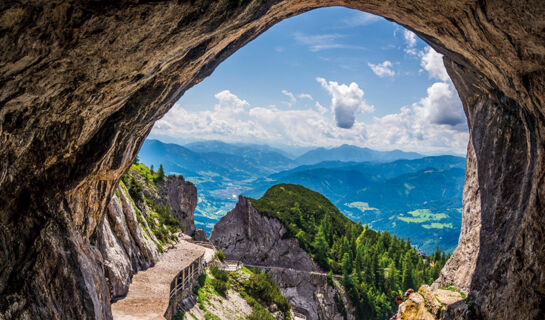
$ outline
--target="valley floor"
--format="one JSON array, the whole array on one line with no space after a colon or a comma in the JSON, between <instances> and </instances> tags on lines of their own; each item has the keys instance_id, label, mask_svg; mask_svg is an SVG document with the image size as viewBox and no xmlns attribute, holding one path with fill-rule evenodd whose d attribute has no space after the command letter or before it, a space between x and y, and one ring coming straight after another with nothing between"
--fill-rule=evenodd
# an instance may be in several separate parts
<instances>
[{"instance_id":1,"label":"valley floor","mask_svg":"<svg viewBox=\"0 0 545 320\"><path fill-rule=\"evenodd\" d=\"M144 271L140 271L133 277L128 293L126 297L112 304L112 312L115 320L156 319L164 319L163 315L168 307L170 286L171 282L179 271L191 263L197 258L204 253L206 261L210 262L215 256L214 250L191 243L181 238L180 241L162 255L156 265Z\"/></svg>"}]
</instances>

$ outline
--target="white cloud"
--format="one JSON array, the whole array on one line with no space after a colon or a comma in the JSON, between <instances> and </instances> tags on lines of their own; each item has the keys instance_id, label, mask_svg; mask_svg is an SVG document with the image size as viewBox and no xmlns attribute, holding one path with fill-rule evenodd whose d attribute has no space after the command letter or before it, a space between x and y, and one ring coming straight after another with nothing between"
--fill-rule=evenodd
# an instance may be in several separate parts
<instances>
[{"instance_id":1,"label":"white cloud","mask_svg":"<svg viewBox=\"0 0 545 320\"><path fill-rule=\"evenodd\" d=\"M338 127L348 129L354 125L356 113L370 112L374 112L374 106L370 105L363 99L364 93L354 81L348 85L344 84L338 84L337 82L331 81L327 82L324 78L315 78L321 84L323 88L327 90L332 97L331 102L332 107Z\"/></svg>"},{"instance_id":2,"label":"white cloud","mask_svg":"<svg viewBox=\"0 0 545 320\"><path fill-rule=\"evenodd\" d=\"M366 49L361 46L357 46L350 44L343 43L339 41L346 37L345 35L334 33L325 34L309 35L298 32L294 33L294 38L296 42L303 45L308 46L311 51L316 52L329 49L347 48L352 49Z\"/></svg>"},{"instance_id":3,"label":"white cloud","mask_svg":"<svg viewBox=\"0 0 545 320\"><path fill-rule=\"evenodd\" d=\"M368 63L368 65L377 76L382 77L389 76L393 76L396 74L395 73L392 69L393 64L389 61L387 60L383 62L378 64L376 64Z\"/></svg>"},{"instance_id":4,"label":"white cloud","mask_svg":"<svg viewBox=\"0 0 545 320\"><path fill-rule=\"evenodd\" d=\"M249 106L249 103L247 101L239 99L236 95L232 94L229 90L225 90L218 93L214 96L219 102L214 107L216 111L236 114L240 113L244 111L245 107Z\"/></svg>"},{"instance_id":5,"label":"white cloud","mask_svg":"<svg viewBox=\"0 0 545 320\"><path fill-rule=\"evenodd\" d=\"M289 98L289 100L290 101L286 102L289 107L292 107L295 102L296 102L296 98L293 93L290 92L286 90L281 90L282 94L283 94Z\"/></svg>"},{"instance_id":6,"label":"white cloud","mask_svg":"<svg viewBox=\"0 0 545 320\"><path fill-rule=\"evenodd\" d=\"M416 105L422 113L422 117L428 120L433 124L443 125L447 125L461 129L465 129L466 120L461 102L451 81L447 82L437 82L427 89L427 96L421 100Z\"/></svg>"},{"instance_id":7,"label":"white cloud","mask_svg":"<svg viewBox=\"0 0 545 320\"><path fill-rule=\"evenodd\" d=\"M314 100L313 97L309 94L306 93L302 93L298 95L298 98L303 99L308 99L312 101Z\"/></svg>"},{"instance_id":8,"label":"white cloud","mask_svg":"<svg viewBox=\"0 0 545 320\"><path fill-rule=\"evenodd\" d=\"M375 109L363 100L364 94L356 83L344 84L317 78L322 87L331 95L331 109L324 107L319 101L315 101L313 106L303 109L280 109L273 105L265 107L254 106L227 90L222 91L215 95L218 102L212 109L190 112L177 103L161 120L156 122L151 135L158 137L170 137L176 139L216 139L232 142L256 142L280 145L317 146L332 146L346 143L383 150L399 149L427 153L465 153L468 139L468 132L464 112L451 81L437 82L428 88L426 96L410 105L401 107L398 113L389 114L363 122L356 119L355 115L362 112L370 112Z\"/></svg>"},{"instance_id":9,"label":"white cloud","mask_svg":"<svg viewBox=\"0 0 545 320\"><path fill-rule=\"evenodd\" d=\"M407 47L411 48L415 47L417 42L417 38L415 34L411 31L406 29L404 29L403 35L406 43L407 45Z\"/></svg>"},{"instance_id":10,"label":"white cloud","mask_svg":"<svg viewBox=\"0 0 545 320\"><path fill-rule=\"evenodd\" d=\"M363 12L358 12L343 21L348 26L352 27L369 25L370 24L380 21L382 18L378 16L369 13Z\"/></svg>"},{"instance_id":11,"label":"white cloud","mask_svg":"<svg viewBox=\"0 0 545 320\"><path fill-rule=\"evenodd\" d=\"M319 103L321 102L316 101L315 104L315 106L319 113L323 115L324 114L327 112L327 108L326 108Z\"/></svg>"},{"instance_id":12,"label":"white cloud","mask_svg":"<svg viewBox=\"0 0 545 320\"><path fill-rule=\"evenodd\" d=\"M438 79L442 81L449 81L450 79L446 70L443 62L442 55L438 53L432 48L428 46L422 51L421 55L421 65L429 74L431 78Z\"/></svg>"}]
</instances>

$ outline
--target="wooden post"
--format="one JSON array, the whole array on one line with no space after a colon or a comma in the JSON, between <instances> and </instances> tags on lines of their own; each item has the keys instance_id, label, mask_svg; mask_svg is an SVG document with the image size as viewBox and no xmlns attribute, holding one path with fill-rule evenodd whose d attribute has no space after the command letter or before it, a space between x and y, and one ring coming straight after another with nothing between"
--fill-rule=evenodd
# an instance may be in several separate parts
<instances>
[{"instance_id":1,"label":"wooden post","mask_svg":"<svg viewBox=\"0 0 545 320\"><path fill-rule=\"evenodd\" d=\"M175 278L175 285L174 289L175 293L175 300L176 302L177 293L178 277L177 275Z\"/></svg>"}]
</instances>

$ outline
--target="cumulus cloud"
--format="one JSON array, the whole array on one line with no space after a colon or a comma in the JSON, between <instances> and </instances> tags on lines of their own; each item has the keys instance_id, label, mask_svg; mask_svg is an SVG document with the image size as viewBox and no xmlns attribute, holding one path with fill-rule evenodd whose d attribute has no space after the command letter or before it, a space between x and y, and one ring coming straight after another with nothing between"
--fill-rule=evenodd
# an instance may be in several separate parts
<instances>
[{"instance_id":1,"label":"cumulus cloud","mask_svg":"<svg viewBox=\"0 0 545 320\"><path fill-rule=\"evenodd\" d=\"M465 124L465 115L463 111L462 105L452 84L452 82L437 82L427 89L427 96L421 100L417 105L419 106L423 116L433 124L446 125L457 127L462 124ZM463 127L459 129L464 129Z\"/></svg>"},{"instance_id":2,"label":"cumulus cloud","mask_svg":"<svg viewBox=\"0 0 545 320\"><path fill-rule=\"evenodd\" d=\"M393 64L389 61L387 60L383 62L378 64L376 64L368 63L369 66L376 75L380 77L390 76L394 76L395 74L396 73L392 70Z\"/></svg>"},{"instance_id":3,"label":"cumulus cloud","mask_svg":"<svg viewBox=\"0 0 545 320\"><path fill-rule=\"evenodd\" d=\"M424 50L421 54L422 54L421 61L421 65L429 74L431 78L438 79L442 81L449 81L450 79L444 65L442 55L438 53L432 48L428 46Z\"/></svg>"},{"instance_id":4,"label":"cumulus cloud","mask_svg":"<svg viewBox=\"0 0 545 320\"><path fill-rule=\"evenodd\" d=\"M225 90L218 93L214 96L219 102L214 107L216 111L237 114L243 112L245 107L249 106L248 102L239 98L228 90Z\"/></svg>"},{"instance_id":5,"label":"cumulus cloud","mask_svg":"<svg viewBox=\"0 0 545 320\"><path fill-rule=\"evenodd\" d=\"M331 95L331 108L327 108L315 99L313 105L303 109L280 109L273 105L267 106L253 106L247 101L227 90L222 91L215 95L217 102L212 109L190 112L178 103L160 120L156 122L151 135L158 137L205 139L218 139L230 142L256 142L274 144L286 144L302 146L333 146L346 143L384 150L399 149L428 153L464 153L467 147L468 135L467 126L461 104L451 81L437 81L427 89L426 96L411 104L400 108L399 112L373 118L365 122L356 120L356 115L365 112L372 112L375 108L365 103L363 90L355 83L341 84L321 78L315 79ZM291 94L298 99L303 95Z\"/></svg>"},{"instance_id":6,"label":"cumulus cloud","mask_svg":"<svg viewBox=\"0 0 545 320\"><path fill-rule=\"evenodd\" d=\"M320 83L323 88L326 89L331 96L331 103L332 109L335 115L335 119L338 127L348 129L354 125L356 113L373 112L374 110L374 106L370 105L363 99L364 93L354 81L348 85L332 81L327 82L324 78L316 78L317 82Z\"/></svg>"},{"instance_id":7,"label":"cumulus cloud","mask_svg":"<svg viewBox=\"0 0 545 320\"><path fill-rule=\"evenodd\" d=\"M406 43L409 48L415 47L417 42L417 39L415 34L411 31L410 30L404 29L403 35Z\"/></svg>"}]
</instances>

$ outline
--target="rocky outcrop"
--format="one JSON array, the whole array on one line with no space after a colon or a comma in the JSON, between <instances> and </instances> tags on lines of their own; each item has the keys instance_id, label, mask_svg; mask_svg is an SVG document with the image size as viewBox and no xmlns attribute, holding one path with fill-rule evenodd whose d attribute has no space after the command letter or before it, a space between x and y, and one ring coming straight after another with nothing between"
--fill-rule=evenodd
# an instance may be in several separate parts
<instances>
[{"instance_id":1,"label":"rocky outcrop","mask_svg":"<svg viewBox=\"0 0 545 320\"><path fill-rule=\"evenodd\" d=\"M194 211L197 205L197 190L193 183L184 180L183 176L168 176L164 185L160 183L160 188L164 190L159 193L164 193L166 188L166 196L162 199L166 199L171 211L172 215L181 222L184 234L193 235L196 230L194 219Z\"/></svg>"},{"instance_id":2,"label":"rocky outcrop","mask_svg":"<svg viewBox=\"0 0 545 320\"><path fill-rule=\"evenodd\" d=\"M172 1L121 1L110 2L84 1L5 1L0 3L0 98L0 262L0 314L9 319L111 318L109 296L100 254L90 240L100 223L120 178L129 167L154 122L167 112L186 90L209 75L221 61L279 21L314 8L341 5L377 14L407 27L445 56L444 61L464 104L471 136L468 151L468 187L465 192L464 213L460 245L444 269L440 282L468 289L484 318L507 319L517 318L538 319L544 315L545 275L545 156L545 40L543 36L544 1L538 0L516 1L438 1L432 0L393 1L370 0Z\"/></svg>"},{"instance_id":3,"label":"rocky outcrop","mask_svg":"<svg viewBox=\"0 0 545 320\"><path fill-rule=\"evenodd\" d=\"M299 247L298 239L290 238L283 239L287 230L279 220L260 214L251 204L248 198L239 195L239 200L234 209L228 212L214 227L210 236L210 240L218 249L222 249L226 255L227 259L239 260L247 264L289 268L307 271L319 271L319 267L305 251Z\"/></svg>"},{"instance_id":4,"label":"rocky outcrop","mask_svg":"<svg viewBox=\"0 0 545 320\"><path fill-rule=\"evenodd\" d=\"M399 320L431 320L460 318L471 319L478 319L479 315L475 313L473 301L465 300L465 294L451 287L441 289L437 288L433 289L425 284L416 292L410 295L405 302L400 305L397 315Z\"/></svg>"},{"instance_id":5,"label":"rocky outcrop","mask_svg":"<svg viewBox=\"0 0 545 320\"><path fill-rule=\"evenodd\" d=\"M198 228L200 229L196 229L194 234L193 236L194 240L199 241L208 241L208 238L204 229L202 228Z\"/></svg>"},{"instance_id":6,"label":"rocky outcrop","mask_svg":"<svg viewBox=\"0 0 545 320\"><path fill-rule=\"evenodd\" d=\"M351 320L355 319L355 311L350 300L346 295L342 287L336 280L329 282L325 274L298 271L298 270L278 268L267 268L265 271L271 274L274 281L280 288L282 293L289 301L296 311L305 315L309 319Z\"/></svg>"},{"instance_id":7,"label":"rocky outcrop","mask_svg":"<svg viewBox=\"0 0 545 320\"><path fill-rule=\"evenodd\" d=\"M311 256L300 247L297 239L285 237L287 230L279 220L259 213L252 205L248 198L240 196L235 208L228 212L214 227L211 233L210 240L217 249L223 250L227 258L241 261L247 265L259 266L271 274L284 295L297 310L313 320L322 319L344 319L339 309L339 303L350 306L349 302L340 286L336 287L333 283L328 283L326 274L321 272L318 266L313 260ZM352 315L347 319L353 319Z\"/></svg>"}]
</instances>

